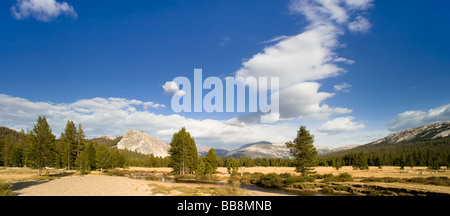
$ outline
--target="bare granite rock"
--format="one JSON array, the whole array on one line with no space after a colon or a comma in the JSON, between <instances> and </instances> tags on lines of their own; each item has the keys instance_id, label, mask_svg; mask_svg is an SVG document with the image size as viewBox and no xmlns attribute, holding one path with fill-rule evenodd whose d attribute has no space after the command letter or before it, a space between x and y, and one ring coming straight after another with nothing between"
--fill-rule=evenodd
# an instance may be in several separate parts
<instances>
[{"instance_id":1,"label":"bare granite rock","mask_svg":"<svg viewBox=\"0 0 450 216\"><path fill-rule=\"evenodd\" d=\"M117 145L117 149L125 149L133 151L136 151L140 153L149 155L152 154L155 156L164 157L168 156L168 150L170 146L169 144L162 141L145 133L141 131L133 130L128 130L125 134L121 140Z\"/></svg>"}]
</instances>

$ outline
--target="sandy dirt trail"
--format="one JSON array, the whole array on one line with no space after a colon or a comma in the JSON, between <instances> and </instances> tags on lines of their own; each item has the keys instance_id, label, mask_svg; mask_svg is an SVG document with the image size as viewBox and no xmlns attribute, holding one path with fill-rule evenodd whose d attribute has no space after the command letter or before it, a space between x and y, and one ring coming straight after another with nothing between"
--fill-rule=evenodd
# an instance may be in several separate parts
<instances>
[{"instance_id":1,"label":"sandy dirt trail","mask_svg":"<svg viewBox=\"0 0 450 216\"><path fill-rule=\"evenodd\" d=\"M222 187L218 185L204 184L180 183L175 183L134 179L126 177L98 175L87 175L83 176L69 176L49 181L34 181L20 182L13 185L13 192L20 196L147 196L176 195L180 194L176 191L167 194L155 193L152 191L155 186L164 187L183 187L187 188L206 187ZM262 192L263 191L253 191L245 190L245 194L251 196L283 196L282 194Z\"/></svg>"},{"instance_id":2,"label":"sandy dirt trail","mask_svg":"<svg viewBox=\"0 0 450 216\"><path fill-rule=\"evenodd\" d=\"M19 196L145 196L152 195L148 181L115 176L89 175L84 176L71 176L49 181L27 182L13 187L19 189L13 191Z\"/></svg>"}]
</instances>

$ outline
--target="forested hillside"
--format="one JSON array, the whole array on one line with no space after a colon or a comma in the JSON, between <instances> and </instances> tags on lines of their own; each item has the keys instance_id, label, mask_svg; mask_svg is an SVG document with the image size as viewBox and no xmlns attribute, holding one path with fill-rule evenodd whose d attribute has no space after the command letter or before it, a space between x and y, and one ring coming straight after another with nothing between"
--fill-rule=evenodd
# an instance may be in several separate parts
<instances>
[{"instance_id":1,"label":"forested hillside","mask_svg":"<svg viewBox=\"0 0 450 216\"><path fill-rule=\"evenodd\" d=\"M361 166L386 166L390 165L397 166L425 166L437 169L441 166L449 166L450 162L450 137L442 138L425 141L419 141L415 140L411 141L405 141L393 144L387 142L383 142L376 144L370 144L364 145L348 150L319 156L320 162L323 165L331 165L335 164L339 165L350 165L361 164ZM367 160L367 164L362 163Z\"/></svg>"}]
</instances>

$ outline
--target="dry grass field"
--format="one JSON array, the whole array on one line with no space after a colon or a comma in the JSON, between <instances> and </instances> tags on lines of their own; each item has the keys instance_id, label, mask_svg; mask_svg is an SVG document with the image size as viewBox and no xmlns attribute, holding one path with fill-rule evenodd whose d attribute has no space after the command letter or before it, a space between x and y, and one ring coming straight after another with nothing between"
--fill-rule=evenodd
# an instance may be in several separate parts
<instances>
[{"instance_id":1,"label":"dry grass field","mask_svg":"<svg viewBox=\"0 0 450 216\"><path fill-rule=\"evenodd\" d=\"M350 166L345 166L338 170L337 170L332 167L317 167L313 170L321 175L330 173L337 176L343 173L347 173L353 176L353 182L333 183L339 185L347 185L361 187L372 187L389 189L394 190L411 191L427 193L450 194L450 186L445 186L415 183L387 182L361 182L361 180L372 177L377 178L389 178L404 179L423 178L423 179L431 177L445 177L450 178L450 170L444 169L438 171L429 169L426 167L405 167L402 171L401 167L387 166L381 168L375 167L369 167L369 170L364 170L354 169ZM272 173L280 174L285 173L289 173L293 175L298 175L293 167L249 167L247 168L243 168L242 172L256 173L257 172L265 174ZM134 170L142 172L159 172L168 173L172 170L169 168L148 168L130 167L130 170ZM227 169L222 167L218 168L219 176L227 176Z\"/></svg>"},{"instance_id":2,"label":"dry grass field","mask_svg":"<svg viewBox=\"0 0 450 216\"><path fill-rule=\"evenodd\" d=\"M386 166L380 169L377 167L370 167L369 170L356 170L349 166L345 166L338 170L332 167L317 167L313 170L320 174L326 174L330 173L334 175L338 175L346 172L352 175L355 179L362 178L375 177L380 178L384 177L401 178L406 178L423 177L425 178L433 176L441 176L450 177L450 170L445 169L440 172L436 172L435 170L430 170L425 167L421 167L405 168L401 171L400 167ZM248 172L252 173L259 172L264 174L271 173L275 173L279 174L286 173L294 174L298 175L293 167L251 167L247 168L243 168L243 172ZM226 173L227 172L226 168L219 168L218 171L222 173Z\"/></svg>"},{"instance_id":3,"label":"dry grass field","mask_svg":"<svg viewBox=\"0 0 450 216\"><path fill-rule=\"evenodd\" d=\"M411 168L406 166L403 170L399 167L389 166L382 167L380 170L378 167L370 167L369 170L356 170L349 166L345 166L338 170L332 167L317 167L313 170L320 174L329 174L338 175L343 173L347 173L352 174L353 178L358 179L372 177L381 178L385 177L398 178L409 178L420 177L424 178L431 177L450 177L450 170L446 169L441 170L438 172L434 170L430 170L426 167L415 167ZM259 172L264 174L273 173L280 174L285 173L289 173L295 175L300 175L295 172L295 168L291 167L250 167L246 168L244 167L242 171L245 172L254 173ZM134 167L129 168L130 171L153 172L151 171L162 173L169 173L173 170L170 168L152 168ZM218 173L225 174L227 173L227 169L223 167L218 167Z\"/></svg>"},{"instance_id":4,"label":"dry grass field","mask_svg":"<svg viewBox=\"0 0 450 216\"><path fill-rule=\"evenodd\" d=\"M114 176L107 176L98 172L91 172L91 174L84 176L77 175L74 171L70 171L55 169L48 169L48 175L37 177L37 171L29 168L20 168L0 167L0 182L4 182L14 184L17 195L42 195L55 196L64 195L69 196L74 195L81 196L104 195L118 196L127 195L136 195L140 196L155 195L171 196L176 195L225 195L229 194L246 195L273 196L281 194L267 193L240 189L238 190L217 185L205 184L199 184L172 182L150 181ZM439 177L446 177L450 178L450 171L447 169L437 171L428 169L425 167L419 167L400 169L400 167L372 167L368 170L356 170L351 167L343 167L338 170L331 167L316 167L314 171L318 174L331 174L337 176L343 173L347 173L353 176L353 182L337 182L332 184L356 187L373 187L396 190L422 192L427 193L446 194L450 195L450 187L448 186L403 182L362 182L361 180L372 177L377 178L388 178L405 179ZM256 173L257 172L265 174L272 173L282 174L283 173L289 173L293 175L300 175L291 167L250 167L248 168L243 168L242 172ZM128 173L151 173L168 174L173 170L170 168L153 168L131 167L125 170ZM228 179L227 168L218 168L218 176L224 179ZM17 187L17 185L28 185L25 187ZM46 174L46 170L42 173Z\"/></svg>"},{"instance_id":5,"label":"dry grass field","mask_svg":"<svg viewBox=\"0 0 450 216\"><path fill-rule=\"evenodd\" d=\"M25 167L0 167L0 181L5 182L16 182L20 181L41 180L48 179L57 178L61 176L69 175L75 173L75 171L69 171L61 169L51 169L45 170L42 172L43 176L37 176L38 171L35 169L33 169Z\"/></svg>"}]
</instances>

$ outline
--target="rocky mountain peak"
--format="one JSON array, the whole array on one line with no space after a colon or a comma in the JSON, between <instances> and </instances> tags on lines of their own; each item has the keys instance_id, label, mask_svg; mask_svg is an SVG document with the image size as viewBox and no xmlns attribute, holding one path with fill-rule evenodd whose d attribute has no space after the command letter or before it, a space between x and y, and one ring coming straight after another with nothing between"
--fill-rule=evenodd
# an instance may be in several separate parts
<instances>
[{"instance_id":1,"label":"rocky mountain peak","mask_svg":"<svg viewBox=\"0 0 450 216\"><path fill-rule=\"evenodd\" d=\"M396 133L390 135L386 137L374 142L369 144L378 144L383 143L390 144L394 144L407 141L424 141L447 137L450 136L450 122L440 122L442 123L437 123L416 128L406 130Z\"/></svg>"},{"instance_id":2,"label":"rocky mountain peak","mask_svg":"<svg viewBox=\"0 0 450 216\"><path fill-rule=\"evenodd\" d=\"M155 156L164 157L168 156L168 150L170 145L158 139L147 134L142 131L132 130L128 130L125 134L121 140L117 145L117 149L126 149L132 151L136 151L140 153L149 155L152 154Z\"/></svg>"}]
</instances>

